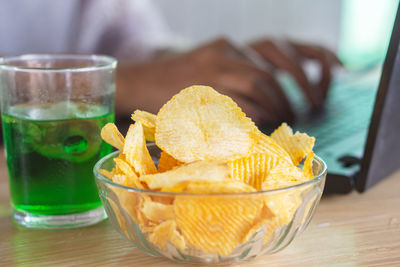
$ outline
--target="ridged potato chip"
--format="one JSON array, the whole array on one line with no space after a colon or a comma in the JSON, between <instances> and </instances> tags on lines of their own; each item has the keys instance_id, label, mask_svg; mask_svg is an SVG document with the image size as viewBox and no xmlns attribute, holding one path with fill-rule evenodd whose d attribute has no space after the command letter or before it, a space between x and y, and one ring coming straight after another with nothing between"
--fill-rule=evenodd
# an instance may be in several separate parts
<instances>
[{"instance_id":1,"label":"ridged potato chip","mask_svg":"<svg viewBox=\"0 0 400 267\"><path fill-rule=\"evenodd\" d=\"M133 167L136 172L140 175L152 174L157 172L157 170L147 148L145 139L142 125L140 122L136 122L136 123L130 126L125 139L125 143L123 149L123 153L126 157L126 161Z\"/></svg>"},{"instance_id":2,"label":"ridged potato chip","mask_svg":"<svg viewBox=\"0 0 400 267\"><path fill-rule=\"evenodd\" d=\"M264 224L265 230L263 245L267 243L274 238L273 234L281 227L287 224L286 220L285 222L281 217L274 216L271 220L266 220Z\"/></svg>"},{"instance_id":3,"label":"ridged potato chip","mask_svg":"<svg viewBox=\"0 0 400 267\"><path fill-rule=\"evenodd\" d=\"M114 123L108 123L101 129L101 133L100 133L103 140L116 148L122 151L124 144L124 138L117 128Z\"/></svg>"},{"instance_id":4,"label":"ridged potato chip","mask_svg":"<svg viewBox=\"0 0 400 267\"><path fill-rule=\"evenodd\" d=\"M261 187L262 190L268 190L281 188L295 185L306 181L310 178L305 177L301 169L295 166L287 164L286 162L280 162L278 165L271 169L264 181Z\"/></svg>"},{"instance_id":5,"label":"ridged potato chip","mask_svg":"<svg viewBox=\"0 0 400 267\"><path fill-rule=\"evenodd\" d=\"M112 180L113 175L114 175L113 171L110 172L110 171L103 169L99 169L99 172L104 176Z\"/></svg>"},{"instance_id":6,"label":"ridged potato chip","mask_svg":"<svg viewBox=\"0 0 400 267\"><path fill-rule=\"evenodd\" d=\"M266 154L275 157L279 158L281 162L282 161L286 160L291 163L291 159L290 156L286 150L278 144L275 140L268 136L263 133L257 129L253 134L253 137L255 141L255 145L254 145L252 153Z\"/></svg>"},{"instance_id":7,"label":"ridged potato chip","mask_svg":"<svg viewBox=\"0 0 400 267\"><path fill-rule=\"evenodd\" d=\"M175 219L174 211L172 205L168 205L153 201L149 198L148 198L144 201L143 205L140 210L142 213L147 219L157 223L160 223L167 220L171 220Z\"/></svg>"},{"instance_id":8,"label":"ridged potato chip","mask_svg":"<svg viewBox=\"0 0 400 267\"><path fill-rule=\"evenodd\" d=\"M155 141L158 147L165 151L173 157L182 162L192 162L198 160L227 160L248 155L254 144L254 140L252 134L256 128L253 122L246 116L232 99L219 93L210 87L206 86L192 86L183 90L166 103L158 112L156 122Z\"/></svg>"},{"instance_id":9,"label":"ridged potato chip","mask_svg":"<svg viewBox=\"0 0 400 267\"><path fill-rule=\"evenodd\" d=\"M177 196L174 202L174 208L177 225L186 241L188 247L198 249L206 253L217 253L221 255L229 255L234 249L243 239L244 234L248 232L253 225L254 220L262 208L263 203L259 197L245 196L236 197L220 196L193 197Z\"/></svg>"},{"instance_id":10,"label":"ridged potato chip","mask_svg":"<svg viewBox=\"0 0 400 267\"><path fill-rule=\"evenodd\" d=\"M145 182L150 189L172 188L184 182L191 181L221 181L225 180L230 179L229 169L226 163L218 161L198 161L182 165L166 172L148 175L143 175L139 177L140 181Z\"/></svg>"},{"instance_id":11,"label":"ridged potato chip","mask_svg":"<svg viewBox=\"0 0 400 267\"><path fill-rule=\"evenodd\" d=\"M118 200L120 204L120 205L135 222L139 225L144 226L145 222L142 216L139 215L139 206L144 200L142 196L135 192L130 192L123 189L117 188L112 188L112 189L116 194L118 196Z\"/></svg>"},{"instance_id":12,"label":"ridged potato chip","mask_svg":"<svg viewBox=\"0 0 400 267\"><path fill-rule=\"evenodd\" d=\"M313 170L313 164L314 154L311 150L310 154L309 152L306 159L304 162L303 171L302 169L303 173L304 176L309 178L310 179L314 177Z\"/></svg>"},{"instance_id":13,"label":"ridged potato chip","mask_svg":"<svg viewBox=\"0 0 400 267\"><path fill-rule=\"evenodd\" d=\"M255 191L254 188L242 182L238 181L191 181L189 182L184 182L179 184L174 187L166 188L162 188L161 191L166 192L183 193L181 192L188 193L202 194L223 193L249 192Z\"/></svg>"},{"instance_id":14,"label":"ridged potato chip","mask_svg":"<svg viewBox=\"0 0 400 267\"><path fill-rule=\"evenodd\" d=\"M258 153L256 154L252 154L251 156L242 158L236 160L228 161L228 165L231 171L231 175L233 180L241 181L253 187L258 190L260 190L263 183L269 173L270 170L275 167L279 163L280 157L275 156L270 154L262 154Z\"/></svg>"},{"instance_id":15,"label":"ridged potato chip","mask_svg":"<svg viewBox=\"0 0 400 267\"><path fill-rule=\"evenodd\" d=\"M177 231L177 226L175 221L173 220L170 220L163 222L154 228L153 232L148 236L148 240L154 244L161 249L166 250L167 248L167 243L169 242L176 247L182 250L185 249L186 244L184 239L181 234Z\"/></svg>"},{"instance_id":16,"label":"ridged potato chip","mask_svg":"<svg viewBox=\"0 0 400 267\"><path fill-rule=\"evenodd\" d=\"M315 138L311 137L304 133L297 132L293 135L293 131L286 123L282 123L282 125L275 130L271 135L272 140L273 139L288 152L292 160L294 165L297 166L302 160L305 156L311 152L315 142Z\"/></svg>"},{"instance_id":17,"label":"ridged potato chip","mask_svg":"<svg viewBox=\"0 0 400 267\"><path fill-rule=\"evenodd\" d=\"M128 233L126 225L126 220L121 213L120 210L119 206L111 199L108 202L108 203L111 207L115 214L115 216L120 227L125 234L128 235Z\"/></svg>"},{"instance_id":18,"label":"ridged potato chip","mask_svg":"<svg viewBox=\"0 0 400 267\"><path fill-rule=\"evenodd\" d=\"M202 181L200 182L189 182L186 186L183 192L200 194L223 193L233 193L248 192L252 192L256 191L254 188L242 182L238 181Z\"/></svg>"},{"instance_id":19,"label":"ridged potato chip","mask_svg":"<svg viewBox=\"0 0 400 267\"><path fill-rule=\"evenodd\" d=\"M294 190L293 192L282 192L274 194L269 195L265 195L264 200L265 204L272 213L276 218L280 225L287 224L292 220L294 214L297 209L302 203L300 195L301 191Z\"/></svg>"},{"instance_id":20,"label":"ridged potato chip","mask_svg":"<svg viewBox=\"0 0 400 267\"><path fill-rule=\"evenodd\" d=\"M162 172L170 170L177 166L179 166L183 164L183 163L177 160L164 151L162 151L160 157L158 165L158 172Z\"/></svg>"},{"instance_id":21,"label":"ridged potato chip","mask_svg":"<svg viewBox=\"0 0 400 267\"><path fill-rule=\"evenodd\" d=\"M141 122L143 126L144 134L147 141L154 141L155 128L156 122L156 115L145 111L139 110L135 110L131 117L135 122Z\"/></svg>"},{"instance_id":22,"label":"ridged potato chip","mask_svg":"<svg viewBox=\"0 0 400 267\"><path fill-rule=\"evenodd\" d=\"M124 174L129 181L129 186L128 184L124 184L124 185L142 189L144 188L139 179L137 175L129 164L123 160L119 158L114 158L114 161L119 170Z\"/></svg>"},{"instance_id":23,"label":"ridged potato chip","mask_svg":"<svg viewBox=\"0 0 400 267\"><path fill-rule=\"evenodd\" d=\"M273 213L270 211L266 205L263 205L262 209L261 209L259 214L255 219L252 226L247 233L243 236L242 243L244 243L248 241L257 231L262 229L262 227L266 227L265 228L264 230L266 234L270 231L269 226L269 221L270 221L275 217Z\"/></svg>"}]
</instances>

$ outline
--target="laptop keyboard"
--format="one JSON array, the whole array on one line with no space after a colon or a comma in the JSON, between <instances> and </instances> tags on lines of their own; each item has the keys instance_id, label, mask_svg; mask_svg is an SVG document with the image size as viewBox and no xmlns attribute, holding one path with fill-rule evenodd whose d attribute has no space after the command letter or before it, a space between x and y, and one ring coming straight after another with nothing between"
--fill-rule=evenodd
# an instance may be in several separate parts
<instances>
[{"instance_id":1,"label":"laptop keyboard","mask_svg":"<svg viewBox=\"0 0 400 267\"><path fill-rule=\"evenodd\" d=\"M346 137L361 131L366 131L368 127L374 103L376 90L376 86L372 85L364 86L359 85L354 87L342 88L333 88L328 97L325 110L320 113L321 114L307 116L307 119L295 124L294 128L302 132L306 132L310 135L315 136L317 141L315 147L316 151L322 149L326 146L337 142Z\"/></svg>"}]
</instances>

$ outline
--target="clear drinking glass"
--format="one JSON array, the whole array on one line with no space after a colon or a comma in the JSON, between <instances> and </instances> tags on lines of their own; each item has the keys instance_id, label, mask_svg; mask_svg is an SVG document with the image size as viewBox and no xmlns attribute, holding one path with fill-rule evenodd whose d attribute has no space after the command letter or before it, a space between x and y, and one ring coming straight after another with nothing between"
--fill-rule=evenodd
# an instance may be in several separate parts
<instances>
[{"instance_id":1,"label":"clear drinking glass","mask_svg":"<svg viewBox=\"0 0 400 267\"><path fill-rule=\"evenodd\" d=\"M115 84L114 73L117 63L114 58L104 56L88 55L25 55L16 57L0 58L0 81L2 125L9 174L11 202L13 209L13 219L18 224L33 228L66 228L83 226L97 223L106 217L98 195L92 171L94 164L102 157L111 152L111 147L103 142L99 134L103 125L114 120L114 100Z\"/></svg>"}]
</instances>

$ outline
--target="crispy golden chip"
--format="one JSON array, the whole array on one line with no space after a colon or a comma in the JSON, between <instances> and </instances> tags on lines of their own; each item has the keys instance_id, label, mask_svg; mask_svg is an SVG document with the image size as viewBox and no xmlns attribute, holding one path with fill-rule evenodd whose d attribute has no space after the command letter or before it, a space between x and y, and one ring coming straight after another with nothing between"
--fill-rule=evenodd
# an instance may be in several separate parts
<instances>
[{"instance_id":1,"label":"crispy golden chip","mask_svg":"<svg viewBox=\"0 0 400 267\"><path fill-rule=\"evenodd\" d=\"M222 181L230 178L229 169L226 163L218 161L196 161L198 162L189 163L175 168L166 172L148 175L144 175L139 177L140 181L145 182L150 189L172 188L176 186L181 183L189 181Z\"/></svg>"},{"instance_id":2,"label":"crispy golden chip","mask_svg":"<svg viewBox=\"0 0 400 267\"><path fill-rule=\"evenodd\" d=\"M153 201L149 198L144 201L143 206L140 211L141 211L144 216L149 220L153 221L157 223L161 223L163 221L170 220L174 220L175 218L173 207L172 205L167 205L157 202Z\"/></svg>"},{"instance_id":3,"label":"crispy golden chip","mask_svg":"<svg viewBox=\"0 0 400 267\"><path fill-rule=\"evenodd\" d=\"M232 179L243 182L253 187L258 190L260 190L262 185L268 174L271 169L278 165L280 158L274 155L266 154L258 154L252 154L251 156L242 158L236 160L228 161L228 166L230 167Z\"/></svg>"},{"instance_id":4,"label":"crispy golden chip","mask_svg":"<svg viewBox=\"0 0 400 267\"><path fill-rule=\"evenodd\" d=\"M278 158L282 161L286 160L291 163L291 159L290 156L286 150L278 144L275 140L268 136L263 133L257 129L253 134L253 138L255 141L255 145L254 145L252 153L257 153L270 155L270 156Z\"/></svg>"},{"instance_id":5,"label":"crispy golden chip","mask_svg":"<svg viewBox=\"0 0 400 267\"><path fill-rule=\"evenodd\" d=\"M175 185L176 186L168 187L162 187L160 191L164 192L177 193L184 192L188 184L188 182L182 182Z\"/></svg>"},{"instance_id":6,"label":"crispy golden chip","mask_svg":"<svg viewBox=\"0 0 400 267\"><path fill-rule=\"evenodd\" d=\"M286 123L282 123L282 125L275 130L271 135L272 140L273 139L288 152L295 166L299 164L305 156L311 152L315 142L315 138L311 137L304 133L297 132L293 135L293 131Z\"/></svg>"},{"instance_id":7,"label":"crispy golden chip","mask_svg":"<svg viewBox=\"0 0 400 267\"><path fill-rule=\"evenodd\" d=\"M115 158L113 159L116 165L117 167L118 165L119 170L126 175L131 176L137 177L137 175L129 164L120 158Z\"/></svg>"},{"instance_id":8,"label":"crispy golden chip","mask_svg":"<svg viewBox=\"0 0 400 267\"><path fill-rule=\"evenodd\" d=\"M247 192L252 192L256 190L254 188L242 182L238 181L192 181L190 182L184 182L180 183L173 187L162 188L161 191L166 192L183 193L181 192L190 193L203 194L220 193L224 193Z\"/></svg>"},{"instance_id":9,"label":"crispy golden chip","mask_svg":"<svg viewBox=\"0 0 400 267\"><path fill-rule=\"evenodd\" d=\"M184 196L177 196L174 202L174 208L177 225L186 241L188 247L201 250L206 253L218 253L221 255L229 255L242 240L245 232L246 234L253 225L254 220L259 213L263 204L262 199L256 196L205 196L192 197Z\"/></svg>"},{"instance_id":10,"label":"crispy golden chip","mask_svg":"<svg viewBox=\"0 0 400 267\"><path fill-rule=\"evenodd\" d=\"M242 182L238 181L203 181L199 182L189 182L186 186L184 192L191 193L201 194L220 193L231 193L248 192L252 192L256 191L254 188Z\"/></svg>"},{"instance_id":11,"label":"crispy golden chip","mask_svg":"<svg viewBox=\"0 0 400 267\"><path fill-rule=\"evenodd\" d=\"M147 148L142 125L140 122L136 122L135 124L130 126L125 140L125 144L123 148L123 154L125 154L126 160L134 169L139 175L143 175L155 173L157 172L157 170Z\"/></svg>"},{"instance_id":12,"label":"crispy golden chip","mask_svg":"<svg viewBox=\"0 0 400 267\"><path fill-rule=\"evenodd\" d=\"M279 228L287 224L289 224L280 217L274 217L270 220L266 220L264 224L265 230L264 240L263 243L265 244L274 239L274 233L279 230Z\"/></svg>"},{"instance_id":13,"label":"crispy golden chip","mask_svg":"<svg viewBox=\"0 0 400 267\"><path fill-rule=\"evenodd\" d=\"M301 203L301 191L297 190L293 190L293 192L283 192L269 195L265 195L264 200L265 204L268 208L274 215L274 216L278 218L277 221L279 221L280 225L287 224L291 221L295 212Z\"/></svg>"},{"instance_id":14,"label":"crispy golden chip","mask_svg":"<svg viewBox=\"0 0 400 267\"><path fill-rule=\"evenodd\" d=\"M139 110L135 110L131 117L135 122L141 122L143 126L144 134L147 141L154 141L155 128L156 122L156 115L145 111Z\"/></svg>"},{"instance_id":15,"label":"crispy golden chip","mask_svg":"<svg viewBox=\"0 0 400 267\"><path fill-rule=\"evenodd\" d=\"M130 192L126 190L115 187L111 189L114 191L118 198L120 206L124 209L127 213L136 223L140 225L144 225L144 221L138 218L138 214L139 208L138 206L142 201L143 203L142 196L135 192ZM116 179L120 179L123 180L123 177L116 177Z\"/></svg>"},{"instance_id":16,"label":"crispy golden chip","mask_svg":"<svg viewBox=\"0 0 400 267\"><path fill-rule=\"evenodd\" d=\"M102 128L101 132L101 136L103 140L116 148L122 151L124 144L124 138L117 128L114 123L108 123Z\"/></svg>"},{"instance_id":17,"label":"crispy golden chip","mask_svg":"<svg viewBox=\"0 0 400 267\"><path fill-rule=\"evenodd\" d=\"M126 221L122 214L121 214L119 206L111 199L109 199L108 203L111 207L115 214L115 216L120 227L125 234L126 235L128 236L128 233L126 225Z\"/></svg>"},{"instance_id":18,"label":"crispy golden chip","mask_svg":"<svg viewBox=\"0 0 400 267\"><path fill-rule=\"evenodd\" d=\"M243 238L241 243L247 242L249 239L251 237L258 231L262 229L262 227L265 227L265 232L271 231L268 228L268 222L270 221L274 218L274 214L270 211L266 205L263 205L262 209L261 209L259 214L255 219L252 226L251 227L248 232L244 234Z\"/></svg>"},{"instance_id":19,"label":"crispy golden chip","mask_svg":"<svg viewBox=\"0 0 400 267\"><path fill-rule=\"evenodd\" d=\"M304 162L303 171L303 175L308 178L310 179L314 177L313 170L313 165L314 153L311 151L307 156L306 160Z\"/></svg>"},{"instance_id":20,"label":"crispy golden chip","mask_svg":"<svg viewBox=\"0 0 400 267\"><path fill-rule=\"evenodd\" d=\"M186 244L184 239L181 234L177 231L177 226L175 221L173 220L169 220L163 222L159 225L155 227L152 233L148 235L148 240L154 244L158 247L163 250L167 250L167 243L169 242L176 247L182 250L185 249Z\"/></svg>"},{"instance_id":21,"label":"crispy golden chip","mask_svg":"<svg viewBox=\"0 0 400 267\"><path fill-rule=\"evenodd\" d=\"M114 158L114 161L118 167L118 168L126 177L129 181L129 185L127 184L125 185L129 186L142 189L144 188L139 179L137 175L129 164L123 160L119 158Z\"/></svg>"},{"instance_id":22,"label":"crispy golden chip","mask_svg":"<svg viewBox=\"0 0 400 267\"><path fill-rule=\"evenodd\" d=\"M245 156L249 154L254 144L252 133L256 128L253 122L248 118L245 115L233 100L227 96L220 94L209 86L193 86L183 90L166 103L157 114L156 125L155 139L157 146L181 162L192 162L198 160L225 160Z\"/></svg>"},{"instance_id":23,"label":"crispy golden chip","mask_svg":"<svg viewBox=\"0 0 400 267\"><path fill-rule=\"evenodd\" d=\"M99 172L104 176L112 180L112 178L114 174L111 170L111 172L107 170L103 169L99 169Z\"/></svg>"},{"instance_id":24,"label":"crispy golden chip","mask_svg":"<svg viewBox=\"0 0 400 267\"><path fill-rule=\"evenodd\" d=\"M288 162L280 162L278 165L271 169L264 181L261 187L262 190L268 190L282 188L292 186L297 184L302 183L308 180L308 178L304 176L302 171L297 167L287 163Z\"/></svg>"},{"instance_id":25,"label":"crispy golden chip","mask_svg":"<svg viewBox=\"0 0 400 267\"><path fill-rule=\"evenodd\" d=\"M131 187L137 187L137 185L135 181L126 175L124 174L114 174L112 178L112 181L115 183L126 186Z\"/></svg>"},{"instance_id":26,"label":"crispy golden chip","mask_svg":"<svg viewBox=\"0 0 400 267\"><path fill-rule=\"evenodd\" d=\"M177 160L164 151L162 151L160 157L158 165L158 171L161 172L167 171L172 169L177 166L182 165L183 163Z\"/></svg>"}]
</instances>

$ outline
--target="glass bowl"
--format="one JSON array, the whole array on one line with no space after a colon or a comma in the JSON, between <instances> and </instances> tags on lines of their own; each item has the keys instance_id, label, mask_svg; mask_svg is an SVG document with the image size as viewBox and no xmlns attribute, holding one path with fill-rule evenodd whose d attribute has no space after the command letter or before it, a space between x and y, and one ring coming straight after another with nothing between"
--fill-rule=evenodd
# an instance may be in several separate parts
<instances>
[{"instance_id":1,"label":"glass bowl","mask_svg":"<svg viewBox=\"0 0 400 267\"><path fill-rule=\"evenodd\" d=\"M114 166L113 158L119 156L119 150L106 156L95 165L94 172L99 193L105 209L115 229L142 251L148 255L156 257L164 257L179 262L212 264L248 261L260 256L277 252L289 245L296 236L305 230L311 219L322 195L327 169L326 164L316 156L313 162L314 179L304 183L281 189L243 193L197 194L162 192L137 189L120 185L105 177L100 173L99 169L111 170ZM153 144L149 144L148 149L156 165L161 151Z\"/></svg>"}]
</instances>

